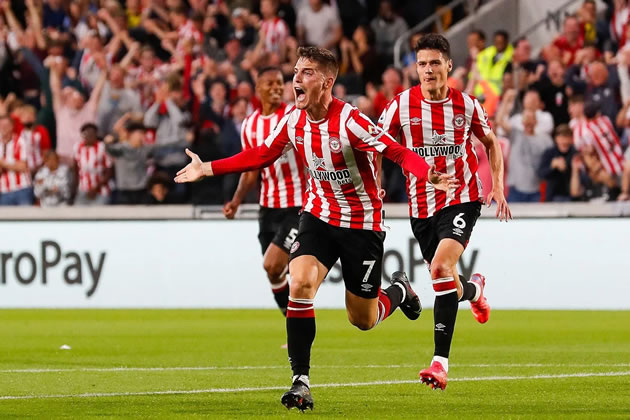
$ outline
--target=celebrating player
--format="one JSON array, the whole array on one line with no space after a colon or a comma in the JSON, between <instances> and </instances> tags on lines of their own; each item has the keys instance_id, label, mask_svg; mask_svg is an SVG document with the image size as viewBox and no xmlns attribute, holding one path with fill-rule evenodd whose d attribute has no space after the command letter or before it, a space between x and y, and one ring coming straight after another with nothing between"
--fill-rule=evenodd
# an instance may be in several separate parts
<instances>
[{"instance_id":1,"label":"celebrating player","mask_svg":"<svg viewBox=\"0 0 630 420\"><path fill-rule=\"evenodd\" d=\"M294 68L293 85L297 107L286 114L261 146L244 151L230 158L204 163L194 153L187 151L193 161L177 173L175 182L192 182L204 177L265 167L282 155L287 146L293 146L306 164L309 174L309 187L300 219L298 235L291 248L290 263L291 284L286 323L288 350L293 376L293 385L280 401L288 408L296 407L301 410L314 407L309 385L310 352L315 335L315 317L313 302L318 289L331 267L340 258L346 290L346 307L349 321L363 331L371 329L386 318L399 306L408 319L417 319L421 310L420 302L403 272L392 274L392 285L384 290L380 290L384 238L381 201L376 180L376 154L381 153L422 180L428 180L435 188L447 193L459 186L452 175L440 174L417 155L396 143L394 139L374 125L354 107L333 97L332 90L338 71L338 62L329 50L314 47L298 48L298 60Z\"/></svg>"},{"instance_id":2,"label":"celebrating player","mask_svg":"<svg viewBox=\"0 0 630 420\"><path fill-rule=\"evenodd\" d=\"M262 170L259 204L259 233L258 237L263 253L263 266L267 274L276 302L282 313L286 315L289 295L289 286L286 274L291 246L298 232L299 213L306 184L305 168L302 160L296 156L294 149L290 148L272 165ZM254 112L243 121L241 131L242 150L247 150L261 145L285 114L291 107L282 102L283 78L280 69L275 67L267 67L259 70L255 88L262 103L262 109ZM231 201L225 204L223 211L227 219L232 219L245 196L256 184L260 170L253 170L242 174L237 188Z\"/></svg>"},{"instance_id":3,"label":"celebrating player","mask_svg":"<svg viewBox=\"0 0 630 420\"><path fill-rule=\"evenodd\" d=\"M457 273L456 265L467 244L480 212L483 198L480 179L477 174L478 162L471 139L471 133L479 138L487 149L493 178L493 188L487 199L488 206L494 198L498 205L496 215L502 221L512 217L503 192L503 162L500 146L487 121L487 115L477 99L446 85L448 73L452 68L449 42L442 35L430 34L421 38L416 46L417 68L420 84L404 91L390 102L379 119L379 126L395 138L399 136L402 143L436 167L438 171L454 176L460 183L454 195L450 196L422 178L418 178L413 172L405 171L412 230L419 243L424 258L429 265L435 294L434 315L434 333L435 349L431 367L420 372L421 380L434 388L445 389L447 382L448 360L458 307L458 301L469 300L473 314L478 322L484 323L488 320L490 308L484 295L485 277L474 273L469 281Z\"/></svg>"}]
</instances>

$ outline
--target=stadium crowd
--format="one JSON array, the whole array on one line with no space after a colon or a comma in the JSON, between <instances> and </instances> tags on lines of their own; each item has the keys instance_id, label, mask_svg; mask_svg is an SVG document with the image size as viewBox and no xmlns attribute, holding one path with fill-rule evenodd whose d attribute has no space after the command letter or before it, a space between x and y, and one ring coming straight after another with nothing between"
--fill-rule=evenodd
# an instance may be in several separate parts
<instances>
[{"instance_id":1,"label":"stadium crowd","mask_svg":"<svg viewBox=\"0 0 630 420\"><path fill-rule=\"evenodd\" d=\"M76 205L181 203L222 204L230 199L238 182L238 176L213 177L191 185L171 183L175 173L189 161L184 152L187 146L206 162L240 152L241 121L260 105L254 90L257 70L265 66L280 66L285 77L285 102L293 102L292 77L297 45L316 45L334 50L342 66L333 94L354 104L375 122L389 101L402 90L418 82L412 48L402 56L403 69L393 67L393 44L398 37L448 2L437 0L125 0L0 0L0 205ZM489 34L474 29L468 36L469 55L464 66L453 69L449 84L481 99L500 138L506 162L506 187L510 202L630 200L630 150L627 146L630 129L630 6L626 0L607 0L606 10L597 10L595 1L585 0L575 15L565 16L561 33L535 56L527 38L512 40L507 30ZM406 202L404 178L398 167L384 161L383 182L387 201ZM472 0L468 6L442 14L442 27L447 27L481 2ZM483 188L491 188L491 177L483 146L477 142ZM435 27L427 27L410 37L409 46Z\"/></svg>"}]
</instances>

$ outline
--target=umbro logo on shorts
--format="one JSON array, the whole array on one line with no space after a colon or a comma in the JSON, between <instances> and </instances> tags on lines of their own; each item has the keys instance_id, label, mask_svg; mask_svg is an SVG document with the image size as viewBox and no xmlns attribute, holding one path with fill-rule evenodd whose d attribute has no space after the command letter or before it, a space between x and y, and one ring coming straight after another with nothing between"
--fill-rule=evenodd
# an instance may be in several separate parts
<instances>
[{"instance_id":1,"label":"umbro logo on shorts","mask_svg":"<svg viewBox=\"0 0 630 420\"><path fill-rule=\"evenodd\" d=\"M373 286L373 285L366 283L365 283L361 285L361 287L362 291L366 292L370 292Z\"/></svg>"}]
</instances>

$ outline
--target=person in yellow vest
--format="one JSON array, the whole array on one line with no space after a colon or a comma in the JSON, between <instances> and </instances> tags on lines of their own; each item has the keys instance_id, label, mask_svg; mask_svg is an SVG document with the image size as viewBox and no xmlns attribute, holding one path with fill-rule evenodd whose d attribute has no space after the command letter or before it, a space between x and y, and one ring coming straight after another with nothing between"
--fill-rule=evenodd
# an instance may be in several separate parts
<instances>
[{"instance_id":1,"label":"person in yellow vest","mask_svg":"<svg viewBox=\"0 0 630 420\"><path fill-rule=\"evenodd\" d=\"M493 41L493 45L482 50L477 56L477 68L480 78L480 82L475 86L474 95L483 99L487 96L486 90L490 88L494 96L499 96L502 91L502 85L503 75L508 64L512 60L513 50L513 46L508 43L508 32L501 30L494 32Z\"/></svg>"}]
</instances>

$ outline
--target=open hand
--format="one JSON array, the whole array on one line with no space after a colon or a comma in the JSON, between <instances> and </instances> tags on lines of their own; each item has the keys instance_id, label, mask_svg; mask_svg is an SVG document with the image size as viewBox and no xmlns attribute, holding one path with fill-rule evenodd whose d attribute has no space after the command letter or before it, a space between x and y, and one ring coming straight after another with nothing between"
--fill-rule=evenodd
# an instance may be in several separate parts
<instances>
[{"instance_id":1,"label":"open hand","mask_svg":"<svg viewBox=\"0 0 630 420\"><path fill-rule=\"evenodd\" d=\"M493 199L497 203L497 207L496 216L501 221L505 220L506 222L510 219L512 219L512 215L508 205L502 189L493 189L491 193L487 196L486 201L486 206L490 207Z\"/></svg>"},{"instance_id":2,"label":"open hand","mask_svg":"<svg viewBox=\"0 0 630 420\"><path fill-rule=\"evenodd\" d=\"M191 158L191 162L181 170L177 172L175 179L174 179L176 183L181 183L194 182L199 180L203 177L202 162L198 155L194 153L188 149L185 150L186 154Z\"/></svg>"},{"instance_id":3,"label":"open hand","mask_svg":"<svg viewBox=\"0 0 630 420\"><path fill-rule=\"evenodd\" d=\"M454 177L456 176L443 173L437 171L434 164L429 170L428 175L428 179L433 185L435 189L445 191L449 198L454 198L454 190L456 190L459 185L459 181Z\"/></svg>"}]
</instances>

